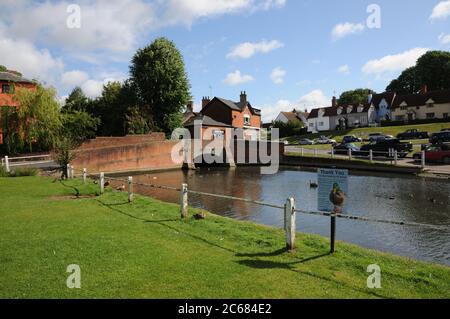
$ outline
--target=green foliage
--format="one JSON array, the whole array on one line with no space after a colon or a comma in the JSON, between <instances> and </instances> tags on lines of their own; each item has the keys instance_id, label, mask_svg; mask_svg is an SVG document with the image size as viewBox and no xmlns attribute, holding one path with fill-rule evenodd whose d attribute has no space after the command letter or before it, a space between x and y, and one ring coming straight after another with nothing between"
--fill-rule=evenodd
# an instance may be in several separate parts
<instances>
[{"instance_id":1,"label":"green foliage","mask_svg":"<svg viewBox=\"0 0 450 319\"><path fill-rule=\"evenodd\" d=\"M61 134L71 139L76 143L81 143L88 139L92 139L96 137L97 128L100 123L100 119L92 117L89 113L82 111L73 111L73 112L61 114L62 122L62 130Z\"/></svg>"},{"instance_id":2,"label":"green foliage","mask_svg":"<svg viewBox=\"0 0 450 319\"><path fill-rule=\"evenodd\" d=\"M176 128L181 126L181 118L179 115L190 98L190 86L185 69L184 62L181 54L173 43L165 38L158 38L153 43L146 47L137 51L132 60L132 64L130 68L131 76L131 80L136 90L137 96L139 100L139 109L146 118L148 122L153 121L157 129L169 134Z\"/></svg>"},{"instance_id":3,"label":"green foliage","mask_svg":"<svg viewBox=\"0 0 450 319\"><path fill-rule=\"evenodd\" d=\"M127 133L132 135L147 134L149 133L151 129L150 128L151 126L147 118L146 118L140 113L139 108L135 107L129 109L128 112L125 117L126 117L126 121Z\"/></svg>"},{"instance_id":4,"label":"green foliage","mask_svg":"<svg viewBox=\"0 0 450 319\"><path fill-rule=\"evenodd\" d=\"M278 121L274 123L274 128L280 129L279 130L280 138L292 136L297 136L302 134L306 132L305 131L304 126L302 121L298 120L299 121L290 121L287 123L283 123L285 122Z\"/></svg>"},{"instance_id":5,"label":"green foliage","mask_svg":"<svg viewBox=\"0 0 450 319\"><path fill-rule=\"evenodd\" d=\"M62 109L63 112L86 111L90 108L90 105L92 102L84 93L80 87L75 87L72 91L67 98L65 102L65 104Z\"/></svg>"},{"instance_id":6,"label":"green foliage","mask_svg":"<svg viewBox=\"0 0 450 319\"><path fill-rule=\"evenodd\" d=\"M429 91L450 89L450 52L440 51L429 51L418 59L416 66L407 69L396 79L392 81L386 89L386 91L392 92L396 92L400 94L410 94L417 93L420 89L422 85L427 85Z\"/></svg>"},{"instance_id":7,"label":"green foliage","mask_svg":"<svg viewBox=\"0 0 450 319\"><path fill-rule=\"evenodd\" d=\"M63 178L68 178L66 169L68 164L69 164L76 158L76 154L73 150L79 146L79 142L74 139L70 136L61 135L52 151L52 157L59 166L62 173Z\"/></svg>"},{"instance_id":8,"label":"green foliage","mask_svg":"<svg viewBox=\"0 0 450 319\"><path fill-rule=\"evenodd\" d=\"M13 169L8 173L4 167L2 166L0 166L0 177L18 177L31 176L35 176L38 174L38 170L34 168L15 168Z\"/></svg>"},{"instance_id":9,"label":"green foliage","mask_svg":"<svg viewBox=\"0 0 450 319\"><path fill-rule=\"evenodd\" d=\"M8 70L4 65L0 65L0 72L7 72Z\"/></svg>"},{"instance_id":10,"label":"green foliage","mask_svg":"<svg viewBox=\"0 0 450 319\"><path fill-rule=\"evenodd\" d=\"M372 90L367 88L361 88L359 89L343 92L340 96L338 100L338 104L341 105L348 105L363 104L368 103L368 98L369 94L375 94L375 91Z\"/></svg>"}]
</instances>

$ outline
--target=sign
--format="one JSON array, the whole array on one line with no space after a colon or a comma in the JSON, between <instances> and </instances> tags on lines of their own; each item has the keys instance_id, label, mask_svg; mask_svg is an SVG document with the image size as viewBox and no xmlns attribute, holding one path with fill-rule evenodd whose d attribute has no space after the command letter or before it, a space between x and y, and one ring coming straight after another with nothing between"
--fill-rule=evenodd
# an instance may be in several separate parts
<instances>
[{"instance_id":1,"label":"sign","mask_svg":"<svg viewBox=\"0 0 450 319\"><path fill-rule=\"evenodd\" d=\"M338 208L339 212L342 212L342 209L348 197L348 170L330 169L318 169L318 208L320 211L331 212Z\"/></svg>"}]
</instances>

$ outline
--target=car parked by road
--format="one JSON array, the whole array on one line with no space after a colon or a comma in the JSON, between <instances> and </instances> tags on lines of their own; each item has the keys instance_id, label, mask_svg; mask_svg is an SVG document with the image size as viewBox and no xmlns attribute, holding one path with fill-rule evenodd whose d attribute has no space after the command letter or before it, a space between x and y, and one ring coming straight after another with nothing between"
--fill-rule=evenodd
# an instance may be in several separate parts
<instances>
[{"instance_id":1,"label":"car parked by road","mask_svg":"<svg viewBox=\"0 0 450 319\"><path fill-rule=\"evenodd\" d=\"M341 155L347 155L349 154L349 150L351 150L353 155L357 156L359 155L363 155L361 152L359 147L352 143L342 143L334 147L334 154Z\"/></svg>"},{"instance_id":2,"label":"car parked by road","mask_svg":"<svg viewBox=\"0 0 450 319\"><path fill-rule=\"evenodd\" d=\"M391 135L387 135L380 133L371 133L370 135L369 133L368 140L370 142L375 142L388 139L392 139L395 138Z\"/></svg>"},{"instance_id":3,"label":"car parked by road","mask_svg":"<svg viewBox=\"0 0 450 319\"><path fill-rule=\"evenodd\" d=\"M443 163L447 165L450 165L450 144L440 144L438 145L432 145L428 146L425 150L425 160L426 162L437 163ZM422 155L422 153L414 153L413 157L415 161L421 161Z\"/></svg>"},{"instance_id":4,"label":"car parked by road","mask_svg":"<svg viewBox=\"0 0 450 319\"><path fill-rule=\"evenodd\" d=\"M385 139L376 141L362 146L360 150L361 152L365 152L366 154L372 150L374 156L394 157L393 152L397 151L399 157L402 158L406 157L413 149L412 143L408 142L402 142L398 139L392 138L388 138L390 139Z\"/></svg>"},{"instance_id":5,"label":"car parked by road","mask_svg":"<svg viewBox=\"0 0 450 319\"><path fill-rule=\"evenodd\" d=\"M335 145L337 144L336 140L328 138L329 137L322 136L316 140L315 143L318 144L330 144Z\"/></svg>"},{"instance_id":6,"label":"car parked by road","mask_svg":"<svg viewBox=\"0 0 450 319\"><path fill-rule=\"evenodd\" d=\"M410 140L423 139L427 139L430 137L428 132L422 132L416 129L410 129L406 131L397 135L397 138L401 140Z\"/></svg>"},{"instance_id":7,"label":"car parked by road","mask_svg":"<svg viewBox=\"0 0 450 319\"><path fill-rule=\"evenodd\" d=\"M342 142L343 144L352 143L362 142L362 139L357 137L353 135L346 135L348 136L344 136Z\"/></svg>"},{"instance_id":8,"label":"car parked by road","mask_svg":"<svg viewBox=\"0 0 450 319\"><path fill-rule=\"evenodd\" d=\"M299 141L299 145L314 145L314 141L306 138L301 139Z\"/></svg>"},{"instance_id":9,"label":"car parked by road","mask_svg":"<svg viewBox=\"0 0 450 319\"><path fill-rule=\"evenodd\" d=\"M450 142L450 131L442 131L444 132L440 132L432 134L430 141L431 144L440 144L446 142Z\"/></svg>"}]
</instances>

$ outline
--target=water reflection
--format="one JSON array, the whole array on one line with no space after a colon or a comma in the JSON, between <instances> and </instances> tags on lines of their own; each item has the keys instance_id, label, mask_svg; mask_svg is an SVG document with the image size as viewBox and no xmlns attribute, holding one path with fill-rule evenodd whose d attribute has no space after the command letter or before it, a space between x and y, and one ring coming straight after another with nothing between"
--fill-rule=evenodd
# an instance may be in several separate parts
<instances>
[{"instance_id":1,"label":"water reflection","mask_svg":"<svg viewBox=\"0 0 450 319\"><path fill-rule=\"evenodd\" d=\"M348 214L450 226L450 181L375 174L352 174L349 179L349 194L347 209ZM221 169L219 168L185 172L173 171L134 176L134 180L140 183L166 185L178 187L184 182L188 183L190 189L205 192L230 195L282 205L287 197L296 197L297 207L306 210L317 210L317 190L310 188L309 181L318 179L316 173L287 168L282 168L277 175L261 175L259 168ZM450 231L424 229L424 228L369 223L354 221L338 220L338 239L367 247L411 257L450 265ZM261 224L283 227L282 211L243 202L221 199L205 196L189 195L189 205L241 220L251 220ZM299 231L329 236L329 220L325 217L298 215L297 226ZM180 195L176 192L137 186L134 191L166 201L177 203Z\"/></svg>"}]
</instances>

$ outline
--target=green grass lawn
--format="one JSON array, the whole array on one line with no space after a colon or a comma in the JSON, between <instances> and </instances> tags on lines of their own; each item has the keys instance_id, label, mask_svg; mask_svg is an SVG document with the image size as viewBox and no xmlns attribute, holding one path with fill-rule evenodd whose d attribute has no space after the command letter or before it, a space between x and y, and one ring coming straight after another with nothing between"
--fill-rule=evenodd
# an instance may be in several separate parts
<instances>
[{"instance_id":1,"label":"green grass lawn","mask_svg":"<svg viewBox=\"0 0 450 319\"><path fill-rule=\"evenodd\" d=\"M400 133L404 132L409 129L417 129L421 131L426 131L432 133L438 132L446 128L450 128L450 122L446 123L439 123L425 124L415 125L395 126L385 127L363 128L359 128L342 131L323 132L316 134L309 134L301 136L295 136L282 139L282 140L286 140L291 143L296 143L302 138L316 139L323 135L330 137L334 139L340 143L345 135L354 135L361 138L366 139L370 133L381 133L396 136Z\"/></svg>"},{"instance_id":2,"label":"green grass lawn","mask_svg":"<svg viewBox=\"0 0 450 319\"><path fill-rule=\"evenodd\" d=\"M209 214L205 220L179 220L179 206L139 196L132 204L127 203L127 194L109 191L99 197L72 199L70 195L95 193L99 185L83 185L78 179L63 183L42 177L0 178L0 298L308 298L450 298L450 268L411 260L353 246L338 241L336 255L328 255L328 240L318 236L298 234L296 253L284 253L284 235L281 230L233 220ZM366 285L368 274L366 270L369 264L378 264L382 271L382 289L368 289ZM67 289L66 284L68 264L78 264L81 268L81 289Z\"/></svg>"}]
</instances>

